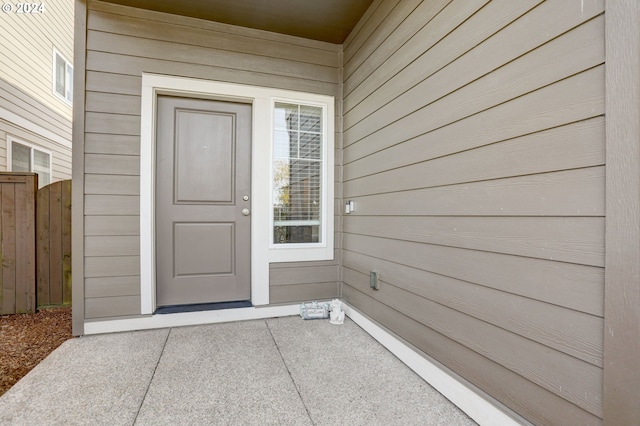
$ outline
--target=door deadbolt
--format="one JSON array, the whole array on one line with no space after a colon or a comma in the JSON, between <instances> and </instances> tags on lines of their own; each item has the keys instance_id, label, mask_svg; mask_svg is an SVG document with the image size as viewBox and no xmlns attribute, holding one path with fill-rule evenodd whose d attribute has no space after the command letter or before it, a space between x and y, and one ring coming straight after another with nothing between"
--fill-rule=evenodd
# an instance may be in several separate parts
<instances>
[{"instance_id":1,"label":"door deadbolt","mask_svg":"<svg viewBox=\"0 0 640 426\"><path fill-rule=\"evenodd\" d=\"M249 199L249 197L250 196L247 195L243 196L243 200L246 201L250 200Z\"/></svg>"}]
</instances>

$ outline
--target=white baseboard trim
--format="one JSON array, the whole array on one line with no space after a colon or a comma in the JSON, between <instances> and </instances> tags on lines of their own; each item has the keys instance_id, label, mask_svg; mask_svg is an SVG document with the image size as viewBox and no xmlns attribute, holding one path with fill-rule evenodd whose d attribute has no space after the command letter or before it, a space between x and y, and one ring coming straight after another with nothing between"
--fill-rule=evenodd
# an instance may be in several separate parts
<instances>
[{"instance_id":1,"label":"white baseboard trim","mask_svg":"<svg viewBox=\"0 0 640 426\"><path fill-rule=\"evenodd\" d=\"M346 315L427 382L480 425L503 426L520 425L520 423L456 379L387 331L353 308L344 303L343 305Z\"/></svg>"},{"instance_id":2,"label":"white baseboard trim","mask_svg":"<svg viewBox=\"0 0 640 426\"><path fill-rule=\"evenodd\" d=\"M227 322L272 318L276 317L298 315L300 311L300 304L279 306L242 308L169 314L162 314L132 318L85 322L84 327L84 335L141 330L220 323Z\"/></svg>"}]
</instances>

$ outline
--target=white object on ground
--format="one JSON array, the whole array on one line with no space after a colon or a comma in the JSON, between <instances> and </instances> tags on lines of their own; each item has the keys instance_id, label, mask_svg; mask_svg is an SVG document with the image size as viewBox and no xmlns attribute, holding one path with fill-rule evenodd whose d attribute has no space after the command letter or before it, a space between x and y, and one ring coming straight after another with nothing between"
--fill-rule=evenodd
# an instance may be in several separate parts
<instances>
[{"instance_id":1,"label":"white object on ground","mask_svg":"<svg viewBox=\"0 0 640 426\"><path fill-rule=\"evenodd\" d=\"M342 309L342 302L338 299L333 299L330 305L330 323L333 324L339 325L344 323L345 313Z\"/></svg>"}]
</instances>

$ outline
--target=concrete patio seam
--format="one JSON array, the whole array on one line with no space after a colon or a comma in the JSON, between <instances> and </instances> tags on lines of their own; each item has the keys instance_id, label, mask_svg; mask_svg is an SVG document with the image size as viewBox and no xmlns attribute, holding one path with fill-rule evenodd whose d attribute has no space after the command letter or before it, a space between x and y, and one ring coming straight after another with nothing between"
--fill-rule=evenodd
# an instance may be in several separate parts
<instances>
[{"instance_id":1,"label":"concrete patio seam","mask_svg":"<svg viewBox=\"0 0 640 426\"><path fill-rule=\"evenodd\" d=\"M290 370L277 342L269 325L268 320L265 320L265 323L276 348L286 370L294 386L302 404L305 410L312 425L316 425L307 406L298 386Z\"/></svg>"},{"instance_id":2,"label":"concrete patio seam","mask_svg":"<svg viewBox=\"0 0 640 426\"><path fill-rule=\"evenodd\" d=\"M132 424L134 426L137 422L140 412L145 401L150 388L163 355L170 335L173 329L171 327L167 334L160 353L153 371L142 399L140 403Z\"/></svg>"}]
</instances>

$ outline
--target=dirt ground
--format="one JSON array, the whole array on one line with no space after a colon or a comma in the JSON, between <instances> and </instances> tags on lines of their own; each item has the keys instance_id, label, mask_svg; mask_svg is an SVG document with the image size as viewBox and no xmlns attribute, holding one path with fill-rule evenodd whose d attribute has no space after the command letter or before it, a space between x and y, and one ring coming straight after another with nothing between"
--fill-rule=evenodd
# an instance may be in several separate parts
<instances>
[{"instance_id":1,"label":"dirt ground","mask_svg":"<svg viewBox=\"0 0 640 426\"><path fill-rule=\"evenodd\" d=\"M71 323L71 308L55 308L42 310L34 314L21 314L0 316L0 396L12 386L65 341L72 338Z\"/></svg>"}]
</instances>

